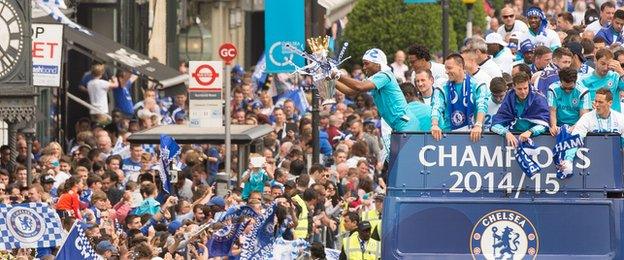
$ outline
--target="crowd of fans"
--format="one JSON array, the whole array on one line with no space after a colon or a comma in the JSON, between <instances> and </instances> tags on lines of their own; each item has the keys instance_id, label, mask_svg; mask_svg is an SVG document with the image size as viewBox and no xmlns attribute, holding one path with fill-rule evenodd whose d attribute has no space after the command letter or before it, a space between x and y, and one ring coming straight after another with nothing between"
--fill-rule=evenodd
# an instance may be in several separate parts
<instances>
[{"instance_id":1,"label":"crowd of fans","mask_svg":"<svg viewBox=\"0 0 624 260\"><path fill-rule=\"evenodd\" d=\"M119 71L113 77L102 64L95 63L83 78L80 88L90 96L91 117L81 119L75 124L76 134L64 144L53 142L44 145L34 140L32 154L27 154L25 135L18 134L16 148L18 155L13 164L9 146L0 147L0 200L5 204L32 202L47 203L57 211L67 232L75 221L87 222L86 236L98 254L109 259L179 259L188 255L196 259L244 259L249 242L261 238L250 236L255 217L274 211L274 236L290 247L281 257L288 259L300 256L318 260L327 257L325 248L338 250L341 259L379 259L381 244L381 219L387 176L385 164L389 156L389 143L372 96L366 93L348 96L338 91L330 102L321 103L320 122L321 163L311 163L313 128L308 99L303 90L312 86L310 79L281 74L257 76L237 66L233 70L231 106L233 124L271 124L275 130L263 138L263 148L250 154L249 169L238 169L235 155L231 172L242 172L241 184L217 195L215 184L224 170L224 147L220 145L183 145L177 164L179 175L170 195L164 191L161 177L157 169L159 150L157 145L130 144L127 139L130 134L164 124L188 124L187 92L170 97L160 97L154 89L144 88L141 101L136 101L131 94L136 78L131 71ZM509 1L502 10L488 10L488 28L465 41L458 53L441 59L433 55L426 46L416 44L396 53L393 62L388 62L408 102L417 111L418 130L429 132L438 140L447 131L468 131L475 142L483 131L491 131L504 136L511 147L540 134L557 135L563 125L575 126L586 114L593 113L594 118L584 120L574 131L581 134L598 130L619 131L624 124L620 110L620 90L624 90L624 52L622 32L624 13L620 1L550 1L535 1L534 6L524 5L526 1ZM474 116L462 125L456 125L448 92L458 82L460 88L467 77L471 91L462 96ZM40 248L36 250L19 249L1 254L25 257L52 258L58 248ZM215 243L227 237L226 228L234 224L243 225L243 231L216 250ZM366 80L367 70L356 64L344 75L359 80ZM225 219L232 210L247 207L255 211L239 219ZM29 177L25 166L28 159L34 163L33 173ZM561 166L571 168L572 151ZM226 178L236 183L235 174ZM179 71L187 73L184 62Z\"/></svg>"}]
</instances>

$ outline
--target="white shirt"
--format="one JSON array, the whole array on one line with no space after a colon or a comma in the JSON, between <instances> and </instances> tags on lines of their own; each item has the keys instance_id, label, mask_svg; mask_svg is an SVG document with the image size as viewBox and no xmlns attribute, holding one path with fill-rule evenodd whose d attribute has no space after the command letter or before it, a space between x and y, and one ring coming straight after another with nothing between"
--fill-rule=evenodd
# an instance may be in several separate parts
<instances>
[{"instance_id":1,"label":"white shirt","mask_svg":"<svg viewBox=\"0 0 624 260\"><path fill-rule=\"evenodd\" d=\"M490 131L490 127L492 126L492 119L493 117L497 112L501 105L502 104L497 104L491 99L490 98L488 105L488 110L486 115L484 121L483 129L489 131Z\"/></svg>"},{"instance_id":2,"label":"white shirt","mask_svg":"<svg viewBox=\"0 0 624 260\"><path fill-rule=\"evenodd\" d=\"M597 20L589 24L585 29L585 31L590 31L594 33L594 35L604 27L600 24L600 19Z\"/></svg>"},{"instance_id":3,"label":"white shirt","mask_svg":"<svg viewBox=\"0 0 624 260\"><path fill-rule=\"evenodd\" d=\"M478 85L485 84L486 87L489 87L492 77L483 70L479 68L477 71L472 77L477 84Z\"/></svg>"},{"instance_id":4,"label":"white shirt","mask_svg":"<svg viewBox=\"0 0 624 260\"><path fill-rule=\"evenodd\" d=\"M507 32L505 28L505 25L503 24L497 29L497 33L501 35L504 39L508 39L505 37L509 34L516 33L518 36L526 34L528 31L528 26L523 22L519 20L515 20L514 25L511 31Z\"/></svg>"},{"instance_id":5,"label":"white shirt","mask_svg":"<svg viewBox=\"0 0 624 260\"><path fill-rule=\"evenodd\" d=\"M104 113L107 114L109 110L108 105L108 94L107 92L109 88L110 84L109 82L101 79L94 79L89 81L87 85L88 94L92 105L99 109L101 111L90 110L90 114L100 114Z\"/></svg>"},{"instance_id":6,"label":"white shirt","mask_svg":"<svg viewBox=\"0 0 624 260\"><path fill-rule=\"evenodd\" d=\"M522 37L519 38L519 43L524 42L527 38L535 46L545 46L553 49L561 47L561 42L559 37L557 33L553 30L546 28L544 28L542 33L538 34L539 35L534 35L530 32L525 33Z\"/></svg>"},{"instance_id":7,"label":"white shirt","mask_svg":"<svg viewBox=\"0 0 624 260\"><path fill-rule=\"evenodd\" d=\"M589 112L584 114L577 122L574 127L572 134L578 134L582 137L586 137L587 133L595 131L606 132L612 132L621 134L624 138L624 115L619 112L615 111L611 108L609 118L605 119L599 117L595 109Z\"/></svg>"},{"instance_id":8,"label":"white shirt","mask_svg":"<svg viewBox=\"0 0 624 260\"><path fill-rule=\"evenodd\" d=\"M514 56L509 48L505 47L491 59L493 59L493 60L499 67L504 73L512 74L512 66L514 58Z\"/></svg>"},{"instance_id":9,"label":"white shirt","mask_svg":"<svg viewBox=\"0 0 624 260\"><path fill-rule=\"evenodd\" d=\"M394 75L400 83L401 82L405 82L406 80L405 76L405 72L409 69L407 65L403 64L404 63L399 64L396 62L393 63L389 65L392 69Z\"/></svg>"},{"instance_id":10,"label":"white shirt","mask_svg":"<svg viewBox=\"0 0 624 260\"><path fill-rule=\"evenodd\" d=\"M448 76L445 69L444 65L439 63L434 62L430 62L431 66L431 68L430 69L434 78L434 87L441 87L445 85L448 80Z\"/></svg>"},{"instance_id":11,"label":"white shirt","mask_svg":"<svg viewBox=\"0 0 624 260\"><path fill-rule=\"evenodd\" d=\"M492 78L497 77L502 77L502 71L501 69L492 58L493 57L489 57L486 61L481 64L480 65L480 70L482 70L486 73ZM488 85L489 87L489 83L488 81Z\"/></svg>"}]
</instances>

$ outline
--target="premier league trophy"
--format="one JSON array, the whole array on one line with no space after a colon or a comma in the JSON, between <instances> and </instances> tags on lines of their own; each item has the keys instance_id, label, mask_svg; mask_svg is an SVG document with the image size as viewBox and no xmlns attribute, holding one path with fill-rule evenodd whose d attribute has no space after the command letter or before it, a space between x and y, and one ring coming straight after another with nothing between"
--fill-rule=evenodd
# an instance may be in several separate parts
<instances>
[{"instance_id":1,"label":"premier league trophy","mask_svg":"<svg viewBox=\"0 0 624 260\"><path fill-rule=\"evenodd\" d=\"M339 55L334 59L329 56L329 36L319 36L319 37L307 39L307 43L312 53L309 54L298 49L287 43L285 47L294 53L304 58L309 62L305 67L299 67L291 62L292 65L296 67L295 73L302 75L308 75L312 77L314 88L318 91L318 95L323 99L323 104L330 104L335 103L333 98L336 91L335 84L335 80L330 80L332 70L337 69L337 67L350 57L342 59L348 46L348 43L344 43Z\"/></svg>"}]
</instances>

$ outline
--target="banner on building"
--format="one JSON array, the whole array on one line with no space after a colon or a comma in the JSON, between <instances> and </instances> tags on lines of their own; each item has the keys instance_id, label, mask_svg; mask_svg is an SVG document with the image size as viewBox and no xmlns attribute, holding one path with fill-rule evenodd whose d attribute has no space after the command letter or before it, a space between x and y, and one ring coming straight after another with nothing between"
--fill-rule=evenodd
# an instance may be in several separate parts
<instances>
[{"instance_id":1,"label":"banner on building","mask_svg":"<svg viewBox=\"0 0 624 260\"><path fill-rule=\"evenodd\" d=\"M305 51L305 25L304 0L274 0L265 2L265 23L266 69L267 72L272 73L291 72L295 70L293 63L297 66L301 67L305 65L304 59L286 48L285 44L289 43L293 46Z\"/></svg>"},{"instance_id":2,"label":"banner on building","mask_svg":"<svg viewBox=\"0 0 624 260\"><path fill-rule=\"evenodd\" d=\"M32 38L32 53L33 75L33 84L37 86L60 87L61 83L62 64L63 32L63 24L54 24L32 23L32 29L33 33Z\"/></svg>"}]
</instances>

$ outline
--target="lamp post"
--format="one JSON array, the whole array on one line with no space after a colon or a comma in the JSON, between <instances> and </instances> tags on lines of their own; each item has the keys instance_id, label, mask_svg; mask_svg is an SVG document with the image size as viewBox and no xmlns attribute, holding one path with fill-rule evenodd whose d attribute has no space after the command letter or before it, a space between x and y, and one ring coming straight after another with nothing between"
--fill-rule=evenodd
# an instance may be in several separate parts
<instances>
[{"instance_id":1,"label":"lamp post","mask_svg":"<svg viewBox=\"0 0 624 260\"><path fill-rule=\"evenodd\" d=\"M467 9L467 13L468 19L467 17L466 32L466 36L468 37L472 37L473 33L473 22L472 24L473 18L473 10L476 0L462 0L462 2L466 5Z\"/></svg>"}]
</instances>

